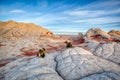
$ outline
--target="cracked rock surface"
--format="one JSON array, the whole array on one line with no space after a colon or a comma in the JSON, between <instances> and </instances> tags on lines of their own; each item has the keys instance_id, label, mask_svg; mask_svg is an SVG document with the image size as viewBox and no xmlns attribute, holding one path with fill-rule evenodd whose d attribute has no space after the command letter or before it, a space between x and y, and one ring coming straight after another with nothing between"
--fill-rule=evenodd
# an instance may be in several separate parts
<instances>
[{"instance_id":1,"label":"cracked rock surface","mask_svg":"<svg viewBox=\"0 0 120 80\"><path fill-rule=\"evenodd\" d=\"M114 62L120 64L120 43L105 43L107 44L103 44L97 47L93 54L103 58Z\"/></svg>"},{"instance_id":2,"label":"cracked rock surface","mask_svg":"<svg viewBox=\"0 0 120 80\"><path fill-rule=\"evenodd\" d=\"M73 48L67 49L61 54L60 54L56 57L56 61L58 62L57 66L57 70L59 73L63 78L63 79L68 80L76 80L89 75L92 74L103 72L109 72L107 71L114 72L115 72L119 74L120 72L120 66L116 64L111 62L95 56L91 53L81 48L75 47L77 48Z\"/></svg>"},{"instance_id":3,"label":"cracked rock surface","mask_svg":"<svg viewBox=\"0 0 120 80\"><path fill-rule=\"evenodd\" d=\"M80 79L81 80L119 80L120 79L120 75L112 72L102 72L104 73L90 75L90 76Z\"/></svg>"},{"instance_id":4,"label":"cracked rock surface","mask_svg":"<svg viewBox=\"0 0 120 80\"><path fill-rule=\"evenodd\" d=\"M54 55L49 55L47 54L45 58L33 57L25 57L14 61L8 64L4 67L0 68L0 73L4 75L4 78L1 79L4 80L4 79L7 80L63 80L58 74L55 70L56 66L56 62L54 60Z\"/></svg>"},{"instance_id":5,"label":"cracked rock surface","mask_svg":"<svg viewBox=\"0 0 120 80\"><path fill-rule=\"evenodd\" d=\"M119 80L120 78L120 66L115 63L112 62L99 57L95 56L90 52L81 48L77 47L73 48L69 48L60 53L59 52L49 53L51 54L46 54L45 58L41 58L34 56L25 57L17 59L13 61L5 66L0 68L0 80Z\"/></svg>"}]
</instances>

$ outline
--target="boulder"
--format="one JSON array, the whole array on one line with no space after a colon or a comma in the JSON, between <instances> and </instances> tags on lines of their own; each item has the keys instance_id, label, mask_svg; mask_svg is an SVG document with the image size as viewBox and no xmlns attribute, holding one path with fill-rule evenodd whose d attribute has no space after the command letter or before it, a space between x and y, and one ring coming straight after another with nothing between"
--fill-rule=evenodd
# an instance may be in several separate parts
<instances>
[{"instance_id":1,"label":"boulder","mask_svg":"<svg viewBox=\"0 0 120 80\"><path fill-rule=\"evenodd\" d=\"M98 37L100 38L110 39L111 38L109 34L108 34L104 31L99 28L92 28L88 30L85 36L88 38L94 37L98 36L96 37L100 36Z\"/></svg>"},{"instance_id":2,"label":"boulder","mask_svg":"<svg viewBox=\"0 0 120 80\"><path fill-rule=\"evenodd\" d=\"M103 58L114 62L120 64L120 43L105 43L107 44L102 44L96 48L96 49L93 54Z\"/></svg>"},{"instance_id":3,"label":"boulder","mask_svg":"<svg viewBox=\"0 0 120 80\"><path fill-rule=\"evenodd\" d=\"M83 77L93 74L103 72L109 72L107 71L115 72L119 74L120 72L120 66L119 66L116 64L111 62L95 56L91 53L81 48L76 47L74 48L67 49L61 54L57 55L56 59L55 57L57 64L57 69L58 73L62 76L64 80L77 80Z\"/></svg>"}]
</instances>

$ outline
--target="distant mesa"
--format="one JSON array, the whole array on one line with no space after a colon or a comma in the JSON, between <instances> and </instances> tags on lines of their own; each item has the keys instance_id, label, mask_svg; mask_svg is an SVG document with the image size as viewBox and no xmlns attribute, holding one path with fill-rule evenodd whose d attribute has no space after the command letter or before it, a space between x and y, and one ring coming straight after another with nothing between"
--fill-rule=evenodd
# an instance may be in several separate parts
<instances>
[{"instance_id":1,"label":"distant mesa","mask_svg":"<svg viewBox=\"0 0 120 80\"><path fill-rule=\"evenodd\" d=\"M6 22L2 22L1 20L0 25L0 33L1 37L9 39L10 38L17 38L31 36L35 36L33 37L37 36L44 35L49 35L49 36L53 35L53 33L47 29L44 28L40 26L36 25L32 23L28 23L18 22L11 20L10 20Z\"/></svg>"}]
</instances>

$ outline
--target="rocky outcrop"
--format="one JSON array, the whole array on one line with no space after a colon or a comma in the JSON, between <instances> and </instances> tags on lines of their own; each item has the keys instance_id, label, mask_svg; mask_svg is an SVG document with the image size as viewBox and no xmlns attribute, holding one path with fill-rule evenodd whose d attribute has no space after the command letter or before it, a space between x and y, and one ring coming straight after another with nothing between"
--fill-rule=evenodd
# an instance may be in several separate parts
<instances>
[{"instance_id":1,"label":"rocky outcrop","mask_svg":"<svg viewBox=\"0 0 120 80\"><path fill-rule=\"evenodd\" d=\"M78 35L78 39L83 39L84 36L82 32L79 32Z\"/></svg>"},{"instance_id":2,"label":"rocky outcrop","mask_svg":"<svg viewBox=\"0 0 120 80\"><path fill-rule=\"evenodd\" d=\"M120 64L120 43L105 43L107 44L102 44L96 48L96 49L93 54L103 58L114 62Z\"/></svg>"},{"instance_id":3,"label":"rocky outcrop","mask_svg":"<svg viewBox=\"0 0 120 80\"><path fill-rule=\"evenodd\" d=\"M63 79L68 80L76 80L89 75L102 72L106 72L110 71L111 72L115 72L119 74L120 72L120 66L116 65L116 64L111 62L97 57L93 55L91 55L93 54L81 48L75 47L77 48L73 48L65 50L62 54L60 54L56 57L57 65L57 70L59 73L63 78Z\"/></svg>"},{"instance_id":4,"label":"rocky outcrop","mask_svg":"<svg viewBox=\"0 0 120 80\"><path fill-rule=\"evenodd\" d=\"M0 37L10 39L18 38L25 37L31 37L35 36L33 37L38 36L39 37L41 35L52 35L54 34L50 31L46 29L41 27L42 26L38 26L36 25L31 23L27 23L17 22L11 20L7 22L0 22Z\"/></svg>"},{"instance_id":5,"label":"rocky outcrop","mask_svg":"<svg viewBox=\"0 0 120 80\"><path fill-rule=\"evenodd\" d=\"M98 28L92 28L88 30L85 36L88 38L96 37L96 36L100 38L103 38L110 39L110 36L104 31Z\"/></svg>"},{"instance_id":6,"label":"rocky outcrop","mask_svg":"<svg viewBox=\"0 0 120 80\"><path fill-rule=\"evenodd\" d=\"M84 35L80 32L79 31L78 35L75 35L71 36L71 39L74 41L81 39L85 38L84 37Z\"/></svg>"},{"instance_id":7,"label":"rocky outcrop","mask_svg":"<svg viewBox=\"0 0 120 80\"><path fill-rule=\"evenodd\" d=\"M73 45L77 45L83 43L84 43L85 39L84 41L84 35L80 32L79 31L78 35L71 35L69 36L71 40L72 44Z\"/></svg>"},{"instance_id":8,"label":"rocky outcrop","mask_svg":"<svg viewBox=\"0 0 120 80\"><path fill-rule=\"evenodd\" d=\"M120 31L114 30L112 30L107 33L113 38L115 38L115 39L120 41Z\"/></svg>"}]
</instances>

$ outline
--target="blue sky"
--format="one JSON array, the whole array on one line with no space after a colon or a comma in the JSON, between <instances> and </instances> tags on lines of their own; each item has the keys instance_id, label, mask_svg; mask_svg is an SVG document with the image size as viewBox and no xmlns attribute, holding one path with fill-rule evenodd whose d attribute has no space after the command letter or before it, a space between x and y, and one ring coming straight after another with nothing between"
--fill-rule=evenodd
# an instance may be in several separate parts
<instances>
[{"instance_id":1,"label":"blue sky","mask_svg":"<svg viewBox=\"0 0 120 80\"><path fill-rule=\"evenodd\" d=\"M0 0L0 20L3 21L13 20L21 22L36 23L34 24L40 25L56 33L61 33L67 32L65 33L74 32L86 32L89 28L98 27L103 29L106 31L108 31L112 29L119 30L120 30L120 0Z\"/></svg>"}]
</instances>

